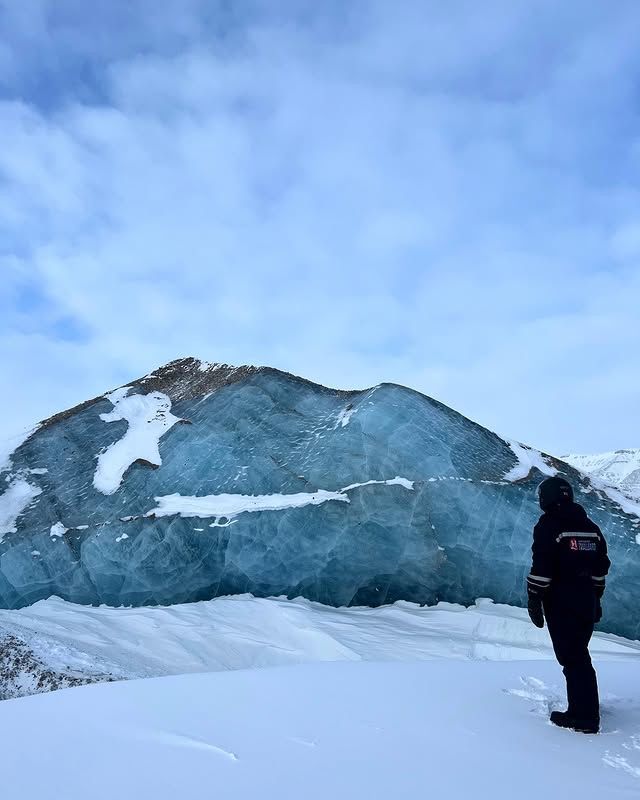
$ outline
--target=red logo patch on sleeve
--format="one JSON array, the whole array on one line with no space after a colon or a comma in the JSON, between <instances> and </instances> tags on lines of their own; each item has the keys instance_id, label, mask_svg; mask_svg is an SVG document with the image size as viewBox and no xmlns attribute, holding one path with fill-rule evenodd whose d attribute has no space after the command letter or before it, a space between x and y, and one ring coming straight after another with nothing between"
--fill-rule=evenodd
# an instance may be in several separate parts
<instances>
[{"instance_id":1,"label":"red logo patch on sleeve","mask_svg":"<svg viewBox=\"0 0 640 800\"><path fill-rule=\"evenodd\" d=\"M570 549L573 551L578 551L578 543L576 539L571 539L570 542Z\"/></svg>"}]
</instances>

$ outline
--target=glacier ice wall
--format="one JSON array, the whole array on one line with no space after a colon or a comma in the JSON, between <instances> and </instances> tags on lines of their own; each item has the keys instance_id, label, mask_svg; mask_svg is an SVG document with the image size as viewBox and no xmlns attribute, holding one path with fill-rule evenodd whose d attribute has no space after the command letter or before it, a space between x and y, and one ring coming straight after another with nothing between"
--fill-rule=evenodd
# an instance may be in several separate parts
<instances>
[{"instance_id":1,"label":"glacier ice wall","mask_svg":"<svg viewBox=\"0 0 640 800\"><path fill-rule=\"evenodd\" d=\"M117 394L95 399L45 422L11 457L11 467L0 476L6 487L0 505L0 607L19 607L54 594L81 604L137 605L177 603L246 592L261 596L300 596L332 605L378 605L399 600L432 603L441 600L469 604L481 595L512 604L523 603L532 527L539 515L534 490L542 475L560 469L575 483L579 499L608 535L614 567L608 589L605 620L607 629L633 637L640 635L640 606L631 589L638 577L640 519L622 509L569 466L508 443L436 401L400 386L384 385L362 392L337 392L271 369L231 368L185 360L171 364ZM116 400L134 397L135 414L114 413ZM116 481L95 476L117 454ZM9 507L5 499L11 494L26 501Z\"/></svg>"}]
</instances>

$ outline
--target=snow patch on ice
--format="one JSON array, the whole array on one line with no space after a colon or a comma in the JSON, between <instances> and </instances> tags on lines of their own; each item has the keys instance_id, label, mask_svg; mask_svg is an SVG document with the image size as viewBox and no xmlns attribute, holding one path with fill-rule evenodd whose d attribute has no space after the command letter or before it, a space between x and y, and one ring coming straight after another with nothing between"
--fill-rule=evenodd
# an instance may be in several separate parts
<instances>
[{"instance_id":1,"label":"snow patch on ice","mask_svg":"<svg viewBox=\"0 0 640 800\"><path fill-rule=\"evenodd\" d=\"M549 476L554 476L558 474L558 470L547 463L540 452L532 448L523 445L513 440L505 440L517 458L517 462L515 466L505 474L504 480L511 482L515 482L527 478L531 472L533 468L537 468L542 474Z\"/></svg>"},{"instance_id":2,"label":"snow patch on ice","mask_svg":"<svg viewBox=\"0 0 640 800\"><path fill-rule=\"evenodd\" d=\"M398 485L410 491L414 489L414 482L402 477L397 477L387 480L371 480L366 482L353 484L344 488L340 491L345 492L372 485L386 485L390 486L394 485Z\"/></svg>"},{"instance_id":3,"label":"snow patch on ice","mask_svg":"<svg viewBox=\"0 0 640 800\"><path fill-rule=\"evenodd\" d=\"M175 494L154 498L158 506L145 515L159 517L178 515L185 517L209 517L222 516L233 518L244 512L273 511L321 504L330 501L349 502L349 498L343 493L320 490L313 493L281 494L254 496L235 494L225 494L202 496L186 496Z\"/></svg>"},{"instance_id":4,"label":"snow patch on ice","mask_svg":"<svg viewBox=\"0 0 640 800\"><path fill-rule=\"evenodd\" d=\"M340 427L344 428L348 425L352 417L356 413L356 409L350 404L344 409L339 413L334 429Z\"/></svg>"},{"instance_id":5,"label":"snow patch on ice","mask_svg":"<svg viewBox=\"0 0 640 800\"><path fill-rule=\"evenodd\" d=\"M68 530L60 521L51 526L50 532L50 536L52 539L59 538L63 537Z\"/></svg>"},{"instance_id":6,"label":"snow patch on ice","mask_svg":"<svg viewBox=\"0 0 640 800\"><path fill-rule=\"evenodd\" d=\"M17 529L17 521L19 517L42 492L40 488L31 484L22 477L18 477L11 482L6 490L0 497L0 543L6 533L15 533Z\"/></svg>"},{"instance_id":7,"label":"snow patch on ice","mask_svg":"<svg viewBox=\"0 0 640 800\"><path fill-rule=\"evenodd\" d=\"M375 480L351 485L339 491L320 490L310 493L259 495L225 494L201 496L187 496L176 494L154 497L157 507L146 513L146 517L161 517L179 515L183 517L226 517L228 521L246 512L275 511L321 504L334 501L350 503L347 492L371 485L399 485L412 491L414 483L404 478L397 477L389 480Z\"/></svg>"},{"instance_id":8,"label":"snow patch on ice","mask_svg":"<svg viewBox=\"0 0 640 800\"><path fill-rule=\"evenodd\" d=\"M159 451L159 439L174 425L179 422L179 418L170 413L171 401L168 396L160 392L155 392L145 395L129 395L130 387L124 387L105 396L112 402L114 409L110 412L99 416L106 423L122 420L127 420L129 427L123 438L114 443L98 456L98 464L93 481L94 487L103 494L108 495L115 493L120 486L126 472L134 462L141 460L155 466L161 466L162 462Z\"/></svg>"},{"instance_id":9,"label":"snow patch on ice","mask_svg":"<svg viewBox=\"0 0 640 800\"><path fill-rule=\"evenodd\" d=\"M15 451L33 434L37 431L40 425L34 427L6 439L0 440L0 473L10 470L12 465L11 458Z\"/></svg>"}]
</instances>

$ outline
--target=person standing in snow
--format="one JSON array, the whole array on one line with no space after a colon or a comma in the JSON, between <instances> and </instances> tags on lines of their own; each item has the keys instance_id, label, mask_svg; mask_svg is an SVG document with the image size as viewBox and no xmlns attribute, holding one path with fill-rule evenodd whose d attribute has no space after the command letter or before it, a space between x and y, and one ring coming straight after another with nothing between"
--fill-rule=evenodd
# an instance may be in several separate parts
<instances>
[{"instance_id":1,"label":"person standing in snow","mask_svg":"<svg viewBox=\"0 0 640 800\"><path fill-rule=\"evenodd\" d=\"M529 616L535 626L542 628L546 619L555 654L566 678L568 705L567 712L553 711L550 718L552 724L586 733L598 733L600 724L598 686L588 647L595 625L602 617L601 601L610 564L606 542L601 530L587 515L583 507L575 502L572 486L562 477L552 477L543 481L538 488L538 500L543 513L534 529L532 551L532 567L527 579Z\"/></svg>"}]
</instances>

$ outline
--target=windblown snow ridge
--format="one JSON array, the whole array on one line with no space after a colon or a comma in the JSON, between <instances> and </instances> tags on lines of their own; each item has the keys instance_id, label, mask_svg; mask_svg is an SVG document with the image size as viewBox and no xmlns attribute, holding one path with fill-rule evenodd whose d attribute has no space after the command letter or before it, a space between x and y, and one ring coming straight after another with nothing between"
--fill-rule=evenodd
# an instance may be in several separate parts
<instances>
[{"instance_id":1,"label":"windblown snow ridge","mask_svg":"<svg viewBox=\"0 0 640 800\"><path fill-rule=\"evenodd\" d=\"M118 608L78 606L53 597L17 611L0 611L0 624L6 639L4 652L0 645L0 696L11 697L86 682L198 672L233 670L321 661L518 660L552 659L549 636L531 625L525 610L479 599L471 608L444 603L429 608L401 602L378 608L333 608L299 599L263 599L242 595L202 602L168 607ZM640 643L597 632L591 649L598 660L640 659Z\"/></svg>"}]
</instances>

